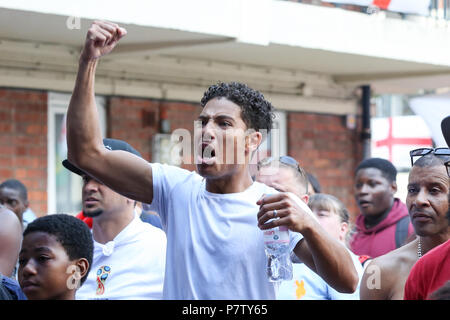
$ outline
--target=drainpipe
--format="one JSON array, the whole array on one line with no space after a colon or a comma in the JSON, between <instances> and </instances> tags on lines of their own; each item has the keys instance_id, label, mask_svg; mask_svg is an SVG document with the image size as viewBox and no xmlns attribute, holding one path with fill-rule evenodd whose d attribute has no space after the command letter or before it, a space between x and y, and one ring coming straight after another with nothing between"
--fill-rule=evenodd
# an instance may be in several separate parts
<instances>
[{"instance_id":1,"label":"drainpipe","mask_svg":"<svg viewBox=\"0 0 450 320\"><path fill-rule=\"evenodd\" d=\"M370 85L361 85L362 93L362 131L361 135L362 143L362 147L363 159L370 158L371 154L371 139L370 116L370 106L371 92Z\"/></svg>"}]
</instances>

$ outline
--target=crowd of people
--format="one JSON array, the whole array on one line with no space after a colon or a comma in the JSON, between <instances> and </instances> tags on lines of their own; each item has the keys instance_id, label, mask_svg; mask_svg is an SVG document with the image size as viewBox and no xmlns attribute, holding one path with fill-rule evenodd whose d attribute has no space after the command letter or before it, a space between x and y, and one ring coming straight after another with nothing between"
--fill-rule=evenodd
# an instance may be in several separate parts
<instances>
[{"instance_id":1,"label":"crowd of people","mask_svg":"<svg viewBox=\"0 0 450 320\"><path fill-rule=\"evenodd\" d=\"M424 148L410 152L412 168L409 176L406 203L395 197L397 171L389 161L377 158L365 159L356 168L354 178L354 195L360 212L353 227L347 208L337 197L321 192L320 183L294 159L288 155L261 160L256 175L250 169L250 161L263 140L262 130L271 131L274 107L257 91L237 82L215 84L209 87L201 100L202 110L198 118L203 132L196 142L197 170L193 172L174 166L148 162L126 141L102 138L95 103L94 84L95 72L99 59L113 50L127 31L114 23L97 21L89 29L80 59L78 73L67 115L68 158L63 163L65 168L82 177L82 210L76 217L64 213L52 214L25 222L24 214L29 206L25 187L18 180L8 180L0 185L0 299L171 299L175 300L196 299L232 300L243 299L321 299L339 300L378 299L449 299L450 281L450 215L449 148ZM293 270L293 280L270 282L266 272L268 259L264 249L263 231L284 226L290 231L288 241ZM244 162L222 162L230 151L243 156ZM450 144L450 116L443 121L443 134Z\"/></svg>"}]
</instances>

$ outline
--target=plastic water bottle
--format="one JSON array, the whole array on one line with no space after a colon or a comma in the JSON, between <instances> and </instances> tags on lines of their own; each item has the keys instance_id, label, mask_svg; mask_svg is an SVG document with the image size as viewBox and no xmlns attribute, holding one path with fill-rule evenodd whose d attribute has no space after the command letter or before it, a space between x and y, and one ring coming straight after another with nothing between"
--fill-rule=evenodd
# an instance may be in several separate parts
<instances>
[{"instance_id":1,"label":"plastic water bottle","mask_svg":"<svg viewBox=\"0 0 450 320\"><path fill-rule=\"evenodd\" d=\"M289 245L290 241L288 228L284 226L280 226L264 231L264 238L265 250L267 258L267 274L270 282L275 282L287 280L292 280L293 274L292 261L291 263ZM273 218L266 223L273 221Z\"/></svg>"}]
</instances>

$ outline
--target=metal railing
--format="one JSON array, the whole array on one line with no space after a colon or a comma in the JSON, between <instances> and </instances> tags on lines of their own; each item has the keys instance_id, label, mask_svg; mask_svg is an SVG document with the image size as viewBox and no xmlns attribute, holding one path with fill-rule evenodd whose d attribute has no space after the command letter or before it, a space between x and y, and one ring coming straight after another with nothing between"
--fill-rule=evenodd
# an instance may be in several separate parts
<instances>
[{"instance_id":1,"label":"metal railing","mask_svg":"<svg viewBox=\"0 0 450 320\"><path fill-rule=\"evenodd\" d=\"M323 2L319 0L279 0L282 1L288 1L320 6L333 7L340 8L346 10L354 11L369 14L377 13L381 10L374 6L362 6L351 4L341 4L335 3ZM429 13L428 17L437 20L450 20L450 0L430 0ZM410 16L415 16L417 15L404 13L394 12L390 12L390 17L402 19L405 19Z\"/></svg>"},{"instance_id":2,"label":"metal railing","mask_svg":"<svg viewBox=\"0 0 450 320\"><path fill-rule=\"evenodd\" d=\"M431 0L430 3L430 16L436 19L439 19L450 20L450 0Z\"/></svg>"}]
</instances>

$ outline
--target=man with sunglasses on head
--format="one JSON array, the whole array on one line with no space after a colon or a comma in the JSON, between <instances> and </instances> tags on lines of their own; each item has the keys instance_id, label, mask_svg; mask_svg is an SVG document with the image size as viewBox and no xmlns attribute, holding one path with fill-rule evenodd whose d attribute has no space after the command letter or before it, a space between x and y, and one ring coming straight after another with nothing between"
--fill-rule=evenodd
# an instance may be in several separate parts
<instances>
[{"instance_id":1,"label":"man with sunglasses on head","mask_svg":"<svg viewBox=\"0 0 450 320\"><path fill-rule=\"evenodd\" d=\"M450 230L448 217L450 182L444 163L450 155L448 148L445 153L440 149L436 154L435 149L429 148L427 149L414 150L410 152L413 166L409 174L406 203L417 238L404 246L375 259L368 265L361 283L361 299L392 300L404 299L405 284L411 269L418 260L430 250L450 239ZM414 161L419 153L421 158Z\"/></svg>"},{"instance_id":2,"label":"man with sunglasses on head","mask_svg":"<svg viewBox=\"0 0 450 320\"><path fill-rule=\"evenodd\" d=\"M437 295L446 287L448 292L448 288L450 288L450 240L446 240L444 243L434 248L418 261L411 270L405 285L404 300L414 300L437 299ZM447 143L450 147L450 116L443 120L441 124L442 132ZM447 189L447 210L446 217L450 225L450 207L448 203L450 202L450 193ZM447 182L450 178L450 159L447 158L444 164L447 172ZM444 148L440 148L440 154L449 154L449 150ZM445 195L442 193L442 202L445 202ZM439 188L439 184L436 184L435 188ZM444 235L441 240L445 240ZM437 189L432 192L437 192Z\"/></svg>"},{"instance_id":3,"label":"man with sunglasses on head","mask_svg":"<svg viewBox=\"0 0 450 320\"><path fill-rule=\"evenodd\" d=\"M151 204L151 209L159 213L167 239L167 255L163 299L275 299L276 285L269 281L266 272L267 259L264 251L263 230L283 224L292 230L291 248L300 259L309 261L318 272L327 275L335 289L345 292L352 292L357 288L358 277L350 256L343 247L323 239L315 224L308 219L308 207L293 211L295 203L289 196L252 180L250 169L250 161L263 139L262 131L272 129L273 107L260 93L241 83L219 83L208 88L201 101L202 110L197 120L202 134L195 135L195 155L197 172L191 172L178 167L148 162L127 152L106 150L102 143L94 92L94 76L99 58L111 52L121 38L126 35L126 30L113 23L97 20L89 29L80 59L77 79L67 114L67 128L68 158L71 163L120 194L138 201ZM301 239L303 234L309 240L308 247ZM270 223L264 224L277 215L281 218Z\"/></svg>"}]
</instances>

